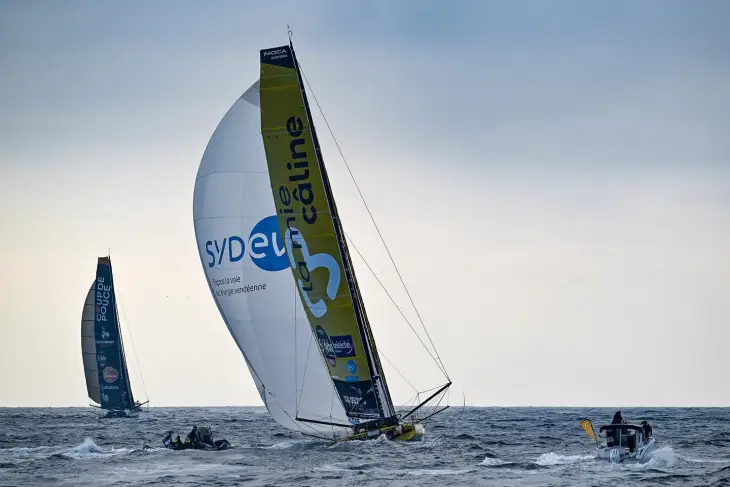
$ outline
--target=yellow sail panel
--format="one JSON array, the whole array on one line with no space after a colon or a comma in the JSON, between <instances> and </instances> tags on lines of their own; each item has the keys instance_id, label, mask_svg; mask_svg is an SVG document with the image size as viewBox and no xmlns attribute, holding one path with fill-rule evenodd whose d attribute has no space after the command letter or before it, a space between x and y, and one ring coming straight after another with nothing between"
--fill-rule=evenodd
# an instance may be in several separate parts
<instances>
[{"instance_id":1,"label":"yellow sail panel","mask_svg":"<svg viewBox=\"0 0 730 487\"><path fill-rule=\"evenodd\" d=\"M315 150L315 143L292 51L289 46L261 50L260 99L262 133L271 185L277 211L280 232L283 236L295 283L331 377L348 415L354 417L372 417L380 415L373 384L373 377L358 318L344 268L342 249L338 241L327 195L320 159Z\"/></svg>"}]
</instances>

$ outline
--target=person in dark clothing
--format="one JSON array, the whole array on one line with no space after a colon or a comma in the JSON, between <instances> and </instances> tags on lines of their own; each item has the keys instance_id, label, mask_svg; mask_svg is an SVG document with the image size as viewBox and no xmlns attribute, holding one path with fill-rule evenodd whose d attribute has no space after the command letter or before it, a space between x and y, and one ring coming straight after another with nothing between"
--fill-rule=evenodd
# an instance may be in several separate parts
<instances>
[{"instance_id":1,"label":"person in dark clothing","mask_svg":"<svg viewBox=\"0 0 730 487\"><path fill-rule=\"evenodd\" d=\"M648 422L644 420L641 423L645 439L647 439L651 438L652 434L653 434L652 429Z\"/></svg>"},{"instance_id":2,"label":"person in dark clothing","mask_svg":"<svg viewBox=\"0 0 730 487\"><path fill-rule=\"evenodd\" d=\"M194 425L192 430L187 436L187 440L188 440L194 445L192 446L197 446L199 442L199 433L196 425Z\"/></svg>"},{"instance_id":3,"label":"person in dark clothing","mask_svg":"<svg viewBox=\"0 0 730 487\"><path fill-rule=\"evenodd\" d=\"M621 438L622 428L617 428L613 430L614 444L618 446L621 444ZM623 424L624 422L621 411L619 410L615 412L612 420L612 424Z\"/></svg>"},{"instance_id":4,"label":"person in dark clothing","mask_svg":"<svg viewBox=\"0 0 730 487\"><path fill-rule=\"evenodd\" d=\"M621 411L620 410L616 411L616 412L613 417L612 424L620 424L624 423L624 422Z\"/></svg>"}]
</instances>

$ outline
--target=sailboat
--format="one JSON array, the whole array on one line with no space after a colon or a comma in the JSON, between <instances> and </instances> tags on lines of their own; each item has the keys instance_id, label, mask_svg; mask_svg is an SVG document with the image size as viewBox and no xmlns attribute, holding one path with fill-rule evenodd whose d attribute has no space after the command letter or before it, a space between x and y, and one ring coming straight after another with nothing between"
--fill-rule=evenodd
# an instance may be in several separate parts
<instances>
[{"instance_id":1,"label":"sailboat","mask_svg":"<svg viewBox=\"0 0 730 487\"><path fill-rule=\"evenodd\" d=\"M396 411L388 386L355 274L321 152L299 66L290 37L289 45L260 50L261 76L231 107L215 130L204 153L195 182L193 212L196 238L201 261L211 292L222 317L242 353L262 400L275 421L284 427L307 435L336 440L372 439L385 435L394 440L419 440L426 432L415 413L450 387L450 381L406 413Z\"/></svg>"},{"instance_id":2,"label":"sailboat","mask_svg":"<svg viewBox=\"0 0 730 487\"><path fill-rule=\"evenodd\" d=\"M134 400L128 372L119 320L113 277L111 259L107 257L98 257L96 276L89 290L84 303L81 322L82 357L89 400L95 403L90 405L106 410L106 418L135 416L149 400L141 403Z\"/></svg>"}]
</instances>

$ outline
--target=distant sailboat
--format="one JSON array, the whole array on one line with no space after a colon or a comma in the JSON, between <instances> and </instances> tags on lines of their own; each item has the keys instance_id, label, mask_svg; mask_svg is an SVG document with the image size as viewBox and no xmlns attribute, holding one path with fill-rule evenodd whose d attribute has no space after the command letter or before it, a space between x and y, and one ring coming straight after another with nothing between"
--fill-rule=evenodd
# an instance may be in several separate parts
<instances>
[{"instance_id":1,"label":"distant sailboat","mask_svg":"<svg viewBox=\"0 0 730 487\"><path fill-rule=\"evenodd\" d=\"M110 257L98 257L96 277L90 288L84 303L81 324L82 355L88 395L97 407L107 410L106 417L129 417L142 410L141 406L150 402L139 403L134 400L127 367L119 321Z\"/></svg>"},{"instance_id":2,"label":"distant sailboat","mask_svg":"<svg viewBox=\"0 0 730 487\"><path fill-rule=\"evenodd\" d=\"M221 314L242 353L263 401L273 418L282 426L314 436L335 439L369 439L384 435L397 440L419 439L425 431L413 413L449 388L450 381L404 415L395 411L358 285L326 172L292 44L261 51L261 77L233 105L217 127L202 158L195 185L193 211L199 252L210 289Z\"/></svg>"}]
</instances>

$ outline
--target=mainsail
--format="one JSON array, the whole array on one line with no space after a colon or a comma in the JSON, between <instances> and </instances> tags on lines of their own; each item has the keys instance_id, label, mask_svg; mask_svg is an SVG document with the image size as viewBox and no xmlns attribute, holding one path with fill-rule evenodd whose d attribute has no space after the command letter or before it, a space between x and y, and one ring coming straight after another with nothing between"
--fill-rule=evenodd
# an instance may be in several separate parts
<instances>
[{"instance_id":1,"label":"mainsail","mask_svg":"<svg viewBox=\"0 0 730 487\"><path fill-rule=\"evenodd\" d=\"M85 300L81 323L82 355L89 398L103 408L110 410L119 410L132 409L134 401L127 369L119 323L110 257L99 257L97 265L96 279L92 284Z\"/></svg>"},{"instance_id":2,"label":"mainsail","mask_svg":"<svg viewBox=\"0 0 730 487\"><path fill-rule=\"evenodd\" d=\"M301 301L288 271L289 261L280 231L273 198L271 194L264 145L261 138L261 117L257 81L233 104L214 132L203 155L195 183L193 207L194 226L200 258L211 292L225 323L244 357L262 399L273 418L281 425L294 431L339 434L347 431L329 424L349 425L348 418L322 362ZM318 420L330 426L299 421L298 417Z\"/></svg>"},{"instance_id":3,"label":"mainsail","mask_svg":"<svg viewBox=\"0 0 730 487\"><path fill-rule=\"evenodd\" d=\"M275 204L279 234L283 235L289 264L311 328L316 336L332 381L349 417L368 419L391 418L395 416L395 410L389 393L357 282L321 153L317 136L293 48L289 45L260 51L261 68L260 83L261 127L271 188Z\"/></svg>"}]
</instances>

